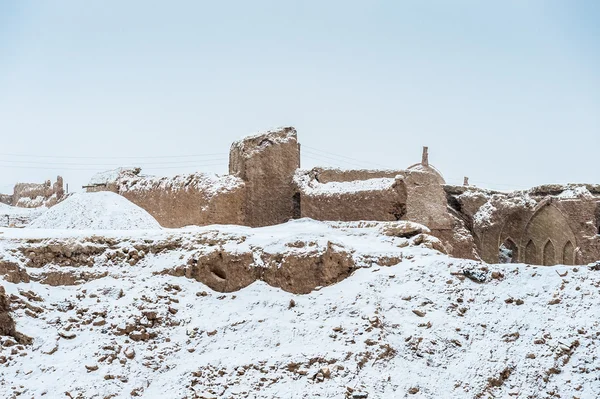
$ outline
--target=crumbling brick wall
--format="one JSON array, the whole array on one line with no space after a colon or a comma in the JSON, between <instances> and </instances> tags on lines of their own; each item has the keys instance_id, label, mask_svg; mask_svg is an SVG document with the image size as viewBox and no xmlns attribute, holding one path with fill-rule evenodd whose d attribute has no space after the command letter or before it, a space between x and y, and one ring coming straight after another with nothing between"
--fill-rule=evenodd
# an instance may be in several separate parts
<instances>
[{"instance_id":1,"label":"crumbling brick wall","mask_svg":"<svg viewBox=\"0 0 600 399\"><path fill-rule=\"evenodd\" d=\"M244 224L252 227L256 227L283 223L293 218L295 214L294 200L295 190L292 182L294 174L300 165L300 153L296 130L292 127L286 127L257 135L248 137L233 143L230 150L229 169L230 174L241 178L246 184L245 215Z\"/></svg>"},{"instance_id":2,"label":"crumbling brick wall","mask_svg":"<svg viewBox=\"0 0 600 399\"><path fill-rule=\"evenodd\" d=\"M13 196L10 194L0 194L0 203L8 205L12 205L13 200Z\"/></svg>"},{"instance_id":3,"label":"crumbling brick wall","mask_svg":"<svg viewBox=\"0 0 600 399\"><path fill-rule=\"evenodd\" d=\"M227 224L244 224L245 185L241 179L231 176L219 176L212 174L197 173L167 177L142 176L140 168L122 169L112 173L96 176L87 188L87 192L112 191L121 195L150 213L163 227L174 228L192 225Z\"/></svg>"},{"instance_id":4,"label":"crumbling brick wall","mask_svg":"<svg viewBox=\"0 0 600 399\"><path fill-rule=\"evenodd\" d=\"M593 217L600 197L593 191L584 191L585 186L573 186L551 185L538 187L527 191L508 193L492 192L475 188L470 188L462 191L446 187L462 216L470 222L473 235L481 258L488 263L497 263L500 259L499 254L501 246L512 249L512 261L539 265L568 264L586 264L600 259L600 237L597 232ZM571 192L580 194L567 194Z\"/></svg>"},{"instance_id":5,"label":"crumbling brick wall","mask_svg":"<svg viewBox=\"0 0 600 399\"><path fill-rule=\"evenodd\" d=\"M44 206L49 207L54 205L64 197L63 177L59 176L54 184L49 180L43 183L17 183L14 187L13 195L11 197L11 203L10 205L19 207L30 208Z\"/></svg>"}]
</instances>

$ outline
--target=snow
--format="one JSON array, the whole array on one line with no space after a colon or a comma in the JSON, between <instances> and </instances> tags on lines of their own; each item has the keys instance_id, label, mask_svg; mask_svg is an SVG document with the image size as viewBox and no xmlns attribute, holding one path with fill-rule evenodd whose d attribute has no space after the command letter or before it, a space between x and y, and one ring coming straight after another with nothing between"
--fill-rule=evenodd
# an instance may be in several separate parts
<instances>
[{"instance_id":1,"label":"snow","mask_svg":"<svg viewBox=\"0 0 600 399\"><path fill-rule=\"evenodd\" d=\"M137 179L121 179L119 188L121 192L133 191L162 190L186 190L191 188L199 190L209 198L221 192L229 192L239 188L245 183L239 178L232 175L219 175L212 173L204 173L199 172L191 174L179 175L171 177L161 177L147 176Z\"/></svg>"},{"instance_id":2,"label":"snow","mask_svg":"<svg viewBox=\"0 0 600 399\"><path fill-rule=\"evenodd\" d=\"M232 148L237 148L245 158L249 158L264 151L264 150L272 145L279 144L284 144L292 141L296 141L297 137L295 129L287 127L277 127L266 131L251 135L246 136L239 140L232 143ZM248 143L262 138L266 139L258 145L248 145Z\"/></svg>"},{"instance_id":3,"label":"snow","mask_svg":"<svg viewBox=\"0 0 600 399\"><path fill-rule=\"evenodd\" d=\"M244 185L243 181L238 177L231 175L220 175L212 173L206 173L200 172L164 177L159 177L140 174L140 169L126 168L119 168L97 174L90 179L89 185L100 185L115 184L121 194L129 191L172 190L181 190L196 189L200 191L209 199L218 193L234 191Z\"/></svg>"},{"instance_id":4,"label":"snow","mask_svg":"<svg viewBox=\"0 0 600 399\"><path fill-rule=\"evenodd\" d=\"M111 192L98 192L94 193L76 193L53 207L31 223L30 228L41 229L74 229L83 230L87 229L110 230L121 230L160 229L158 222L146 211L119 195Z\"/></svg>"},{"instance_id":5,"label":"snow","mask_svg":"<svg viewBox=\"0 0 600 399\"><path fill-rule=\"evenodd\" d=\"M379 191L391 189L396 181L395 178L375 178L363 180L358 180L343 182L333 182L321 183L307 174L302 172L296 174L294 177L295 182L306 195L321 196L327 196L343 194L356 193L370 191Z\"/></svg>"},{"instance_id":6,"label":"snow","mask_svg":"<svg viewBox=\"0 0 600 399\"><path fill-rule=\"evenodd\" d=\"M142 232L84 232L52 230L0 229L0 258L13 260L32 274L59 267L51 264L40 269L27 266L27 259L14 254L31 236L40 239L85 241L98 234L117 240L111 248L130 247L159 240L181 241L178 248L144 257L138 264L112 263L100 256L86 272L107 271L107 276L72 286L53 287L34 281L27 283L2 283L15 301L13 307L18 330L34 338L34 344L23 349L0 345L0 355L10 360L0 366L0 397L19 397L79 398L131 397L133 391L140 398L345 398L350 390L368 393L368 398L528 398L557 397L599 398L600 388L597 377L600 366L600 314L597 307L600 273L587 267L536 267L519 264L489 265L452 258L419 246L406 246L406 239L380 235L381 223L325 223L304 219L285 224L255 229L236 226L212 226ZM199 244L198 235L212 235L223 240L228 251L303 251L285 244L299 240L336 243L352 253L357 262L373 255L397 255L401 262L386 268L365 260L348 279L305 295L295 295L259 282L233 293L217 293L195 280L157 273L187 260L193 251L207 249L211 244ZM147 341L135 341L116 332L137 321L155 336ZM484 276L481 284L464 277L464 269ZM36 293L41 300L28 300L29 291ZM34 314L25 304L41 309ZM508 375L505 381L498 379L503 371ZM151 312L156 312L157 322L151 321Z\"/></svg>"},{"instance_id":7,"label":"snow","mask_svg":"<svg viewBox=\"0 0 600 399\"><path fill-rule=\"evenodd\" d=\"M22 227L28 224L45 212L48 209L44 207L36 208L29 208L15 207L0 203L0 227L8 227L12 225L16 227Z\"/></svg>"},{"instance_id":8,"label":"snow","mask_svg":"<svg viewBox=\"0 0 600 399\"><path fill-rule=\"evenodd\" d=\"M88 185L92 186L97 185L102 185L116 182L121 177L125 175L135 175L140 171L135 168L131 168L122 167L114 169L97 173L89 181Z\"/></svg>"},{"instance_id":9,"label":"snow","mask_svg":"<svg viewBox=\"0 0 600 399\"><path fill-rule=\"evenodd\" d=\"M564 199L594 198L592 193L584 186L570 186L565 190L556 196L559 198Z\"/></svg>"}]
</instances>

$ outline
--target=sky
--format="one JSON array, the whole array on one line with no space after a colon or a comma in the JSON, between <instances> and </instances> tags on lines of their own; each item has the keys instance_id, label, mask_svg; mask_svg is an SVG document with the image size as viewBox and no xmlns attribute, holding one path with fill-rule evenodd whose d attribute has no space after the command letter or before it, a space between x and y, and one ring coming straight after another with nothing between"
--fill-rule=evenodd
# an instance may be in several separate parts
<instances>
[{"instance_id":1,"label":"sky","mask_svg":"<svg viewBox=\"0 0 600 399\"><path fill-rule=\"evenodd\" d=\"M233 1L0 0L0 193L10 193L15 182L42 182L62 174L71 191L79 191L95 172L122 166L141 166L145 174L164 175L202 171L226 174L231 141L278 126L295 126L302 146L302 167L327 166L346 168L405 168L421 160L421 146L429 146L430 162L441 171L448 183L461 184L464 175L476 186L501 190L522 189L541 184L579 182L600 183L600 1L514 0L496 1L337 1Z\"/></svg>"}]
</instances>

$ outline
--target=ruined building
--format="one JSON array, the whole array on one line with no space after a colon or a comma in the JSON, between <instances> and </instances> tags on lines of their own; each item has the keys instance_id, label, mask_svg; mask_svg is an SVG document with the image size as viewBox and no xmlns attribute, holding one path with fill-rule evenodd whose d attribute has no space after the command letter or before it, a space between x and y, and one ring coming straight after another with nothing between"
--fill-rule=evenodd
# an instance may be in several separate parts
<instances>
[{"instance_id":1,"label":"ruined building","mask_svg":"<svg viewBox=\"0 0 600 399\"><path fill-rule=\"evenodd\" d=\"M122 169L96 175L87 187L88 191L110 190L122 195L148 211L165 227L180 227L188 225L235 224L257 227L281 223L294 218L306 217L321 220L355 221L364 220L386 221L407 220L426 225L441 242L445 251L455 257L478 259L491 263L504 262L522 262L541 265L568 264L586 264L600 259L600 185L554 185L537 187L530 190L507 193L476 188L468 185L456 186L446 184L442 175L429 161L427 147L423 151L422 161L405 169L391 170L343 170L327 168L300 169L300 149L295 128L288 127L245 138L232 144L230 152L229 175L222 176L200 173L164 178L143 176L140 169Z\"/></svg>"},{"instance_id":2,"label":"ruined building","mask_svg":"<svg viewBox=\"0 0 600 399\"><path fill-rule=\"evenodd\" d=\"M63 179L61 176L58 176L56 182L53 183L49 180L43 183L17 183L14 187L13 194L0 194L0 202L7 205L25 208L34 208L44 206L49 207L54 205L62 199L65 195Z\"/></svg>"}]
</instances>

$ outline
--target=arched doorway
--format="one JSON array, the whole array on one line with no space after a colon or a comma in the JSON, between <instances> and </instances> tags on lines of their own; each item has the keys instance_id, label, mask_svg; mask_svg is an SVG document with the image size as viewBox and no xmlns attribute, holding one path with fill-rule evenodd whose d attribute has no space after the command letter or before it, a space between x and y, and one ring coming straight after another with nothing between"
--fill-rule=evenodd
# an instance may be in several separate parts
<instances>
[{"instance_id":1,"label":"arched doorway","mask_svg":"<svg viewBox=\"0 0 600 399\"><path fill-rule=\"evenodd\" d=\"M556 264L556 253L555 248L552 242L553 241L548 240L545 245L543 251L543 255L542 264L545 266L552 266Z\"/></svg>"},{"instance_id":2,"label":"arched doorway","mask_svg":"<svg viewBox=\"0 0 600 399\"><path fill-rule=\"evenodd\" d=\"M519 257L518 248L514 241L510 238L508 238L499 246L499 263L516 263L519 261Z\"/></svg>"}]
</instances>

